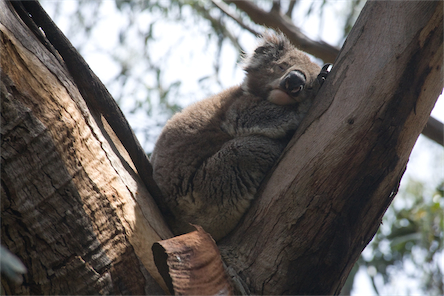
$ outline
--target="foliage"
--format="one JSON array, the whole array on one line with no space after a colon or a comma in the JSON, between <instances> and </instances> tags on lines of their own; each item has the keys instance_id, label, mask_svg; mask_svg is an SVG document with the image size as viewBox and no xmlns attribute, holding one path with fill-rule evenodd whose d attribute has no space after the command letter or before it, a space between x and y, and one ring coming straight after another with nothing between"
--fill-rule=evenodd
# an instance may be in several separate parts
<instances>
[{"instance_id":1,"label":"foliage","mask_svg":"<svg viewBox=\"0 0 444 296\"><path fill-rule=\"evenodd\" d=\"M375 290L379 291L377 282L382 280L383 284L395 281L401 272L405 274L410 281L419 281L422 292L432 295L444 295L442 266L438 266L443 255L444 229L444 182L440 183L434 192L429 193L423 182L411 179L407 183L406 187L396 198L393 204L388 210L383 220L383 224L370 245L366 249L358 263L359 267L366 267L371 278Z\"/></svg>"}]
</instances>

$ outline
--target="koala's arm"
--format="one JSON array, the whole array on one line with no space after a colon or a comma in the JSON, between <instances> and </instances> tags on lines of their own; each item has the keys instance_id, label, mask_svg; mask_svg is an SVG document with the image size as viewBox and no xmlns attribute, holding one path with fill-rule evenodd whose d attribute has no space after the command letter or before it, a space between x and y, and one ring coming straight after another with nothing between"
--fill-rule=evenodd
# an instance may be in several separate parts
<instances>
[{"instance_id":1,"label":"koala's arm","mask_svg":"<svg viewBox=\"0 0 444 296\"><path fill-rule=\"evenodd\" d=\"M233 105L228 111L225 119L221 126L227 133L234 137L249 135L262 135L269 138L280 139L286 137L291 133L295 131L306 114L312 103L312 99L308 99L301 103L296 105L282 106L264 100L256 102L250 106L245 106L243 101Z\"/></svg>"},{"instance_id":2,"label":"koala's arm","mask_svg":"<svg viewBox=\"0 0 444 296\"><path fill-rule=\"evenodd\" d=\"M190 231L188 222L200 225L217 240L225 236L233 229L249 206L255 195L256 191L263 179L280 155L285 146L285 142L254 135L235 138L225 143L217 153L206 159L196 172L192 182L192 190L185 196L178 197L176 201L178 205L176 209L181 211L174 216L181 218L175 222L173 227L180 232Z\"/></svg>"}]
</instances>

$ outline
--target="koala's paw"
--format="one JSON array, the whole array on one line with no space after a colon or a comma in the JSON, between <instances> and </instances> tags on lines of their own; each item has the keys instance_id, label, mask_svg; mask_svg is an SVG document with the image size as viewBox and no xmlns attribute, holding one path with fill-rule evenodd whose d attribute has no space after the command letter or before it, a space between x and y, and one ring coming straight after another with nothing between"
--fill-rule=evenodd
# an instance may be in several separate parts
<instances>
[{"instance_id":1,"label":"koala's paw","mask_svg":"<svg viewBox=\"0 0 444 296\"><path fill-rule=\"evenodd\" d=\"M330 72L333 65L329 63L328 63L324 65L321 70L317 77L317 79L320 85L324 84L323 83L326 79L329 73Z\"/></svg>"}]
</instances>

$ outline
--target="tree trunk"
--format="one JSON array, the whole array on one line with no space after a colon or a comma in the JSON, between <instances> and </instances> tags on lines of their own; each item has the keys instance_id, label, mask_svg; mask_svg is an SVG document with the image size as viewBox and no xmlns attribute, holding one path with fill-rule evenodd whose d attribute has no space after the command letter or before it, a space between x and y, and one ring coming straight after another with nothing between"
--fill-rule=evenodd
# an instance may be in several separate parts
<instances>
[{"instance_id":1,"label":"tree trunk","mask_svg":"<svg viewBox=\"0 0 444 296\"><path fill-rule=\"evenodd\" d=\"M2 280L2 286L8 294L163 294L164 284L153 262L151 246L154 242L171 236L153 200L138 176L131 160L107 123L102 117L88 108L61 59L49 51L35 36L17 15L10 3L0 0L1 122L1 239L3 244L23 261L28 270L21 287Z\"/></svg>"},{"instance_id":2,"label":"tree trunk","mask_svg":"<svg viewBox=\"0 0 444 296\"><path fill-rule=\"evenodd\" d=\"M317 97L314 107L283 154L280 161L236 230L218 245L229 266L245 283L252 293L265 294L338 294L356 260L377 231L383 215L395 196L412 149L430 114L437 99L443 88L443 1L368 1L364 8L337 59L334 67Z\"/></svg>"}]
</instances>

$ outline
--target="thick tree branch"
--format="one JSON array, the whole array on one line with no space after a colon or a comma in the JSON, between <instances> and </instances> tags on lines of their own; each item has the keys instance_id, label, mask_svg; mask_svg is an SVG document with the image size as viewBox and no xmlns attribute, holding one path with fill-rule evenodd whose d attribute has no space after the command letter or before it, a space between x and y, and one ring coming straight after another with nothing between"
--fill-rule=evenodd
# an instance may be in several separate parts
<instances>
[{"instance_id":1,"label":"thick tree branch","mask_svg":"<svg viewBox=\"0 0 444 296\"><path fill-rule=\"evenodd\" d=\"M248 285L252 293L269 294L338 294L356 260L378 229L385 211L395 196L412 149L429 116L443 86L443 2L394 2L368 1L362 11L340 54L330 75L320 90L313 108L299 129L273 172L239 225L219 246L226 261Z\"/></svg>"},{"instance_id":2,"label":"thick tree branch","mask_svg":"<svg viewBox=\"0 0 444 296\"><path fill-rule=\"evenodd\" d=\"M138 175L127 152L103 116L84 101L73 78L68 71L65 61L79 56L59 56L66 53L53 47L37 27L48 29L47 25L32 25L39 11L30 13L17 2L12 3L0 0L0 40L1 148L1 243L19 257L28 269L21 286L7 286L8 294L62 294L148 294L162 293L160 286L164 284L154 264L150 247L154 242L172 236L160 212ZM87 66L75 65L82 70L77 75L90 71ZM85 76L94 79L90 72ZM34 28L34 33L28 29Z\"/></svg>"}]
</instances>

